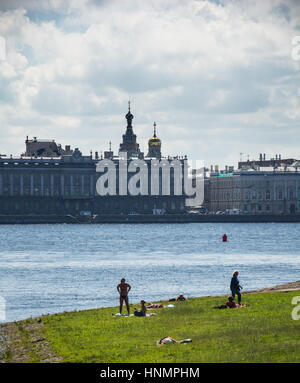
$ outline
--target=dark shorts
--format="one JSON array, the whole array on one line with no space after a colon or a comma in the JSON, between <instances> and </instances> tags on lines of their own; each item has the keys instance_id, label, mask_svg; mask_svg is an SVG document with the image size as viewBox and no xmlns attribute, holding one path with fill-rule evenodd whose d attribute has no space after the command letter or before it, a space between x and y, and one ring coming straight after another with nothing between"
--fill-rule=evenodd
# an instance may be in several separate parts
<instances>
[{"instance_id":1,"label":"dark shorts","mask_svg":"<svg viewBox=\"0 0 300 383\"><path fill-rule=\"evenodd\" d=\"M123 295L119 296L123 299L126 299L127 298L127 294L126 296L121 296Z\"/></svg>"},{"instance_id":2,"label":"dark shorts","mask_svg":"<svg viewBox=\"0 0 300 383\"><path fill-rule=\"evenodd\" d=\"M143 312L139 311L135 311L134 314L134 316L142 317L146 316Z\"/></svg>"}]
</instances>

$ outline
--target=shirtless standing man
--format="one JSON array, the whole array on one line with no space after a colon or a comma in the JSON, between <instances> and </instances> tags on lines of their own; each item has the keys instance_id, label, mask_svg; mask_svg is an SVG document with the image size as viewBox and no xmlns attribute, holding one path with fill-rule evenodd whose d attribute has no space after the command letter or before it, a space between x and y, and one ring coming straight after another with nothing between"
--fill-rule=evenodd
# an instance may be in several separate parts
<instances>
[{"instance_id":1,"label":"shirtless standing man","mask_svg":"<svg viewBox=\"0 0 300 383\"><path fill-rule=\"evenodd\" d=\"M121 282L117 287L117 289L120 295L120 313L122 313L123 302L124 300L127 308L128 314L129 316L130 312L130 311L128 299L128 294L131 289L131 286L127 283L125 282L125 278L123 278L122 277Z\"/></svg>"}]
</instances>

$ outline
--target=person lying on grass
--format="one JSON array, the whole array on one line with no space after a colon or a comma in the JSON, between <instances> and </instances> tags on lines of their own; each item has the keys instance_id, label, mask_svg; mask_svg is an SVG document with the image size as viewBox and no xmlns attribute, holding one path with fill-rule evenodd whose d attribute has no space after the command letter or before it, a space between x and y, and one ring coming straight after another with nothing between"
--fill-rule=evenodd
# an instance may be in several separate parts
<instances>
[{"instance_id":1,"label":"person lying on grass","mask_svg":"<svg viewBox=\"0 0 300 383\"><path fill-rule=\"evenodd\" d=\"M166 344L179 343L183 344L185 343L189 343L193 341L190 339L186 339L179 341L176 340L170 337L165 337L156 342L158 346Z\"/></svg>"},{"instance_id":2,"label":"person lying on grass","mask_svg":"<svg viewBox=\"0 0 300 383\"><path fill-rule=\"evenodd\" d=\"M145 305L145 301L143 300L141 300L141 310L139 310L135 309L134 314L134 315L139 317L146 316L146 313L147 309Z\"/></svg>"},{"instance_id":3,"label":"person lying on grass","mask_svg":"<svg viewBox=\"0 0 300 383\"><path fill-rule=\"evenodd\" d=\"M180 293L178 297L176 298L171 298L165 301L167 301L168 302L181 301L185 301L188 299L184 297L183 294L184 293Z\"/></svg>"},{"instance_id":4,"label":"person lying on grass","mask_svg":"<svg viewBox=\"0 0 300 383\"><path fill-rule=\"evenodd\" d=\"M147 308L149 309L153 309L162 308L165 306L161 304L155 304L151 302L149 303L148 302Z\"/></svg>"}]
</instances>

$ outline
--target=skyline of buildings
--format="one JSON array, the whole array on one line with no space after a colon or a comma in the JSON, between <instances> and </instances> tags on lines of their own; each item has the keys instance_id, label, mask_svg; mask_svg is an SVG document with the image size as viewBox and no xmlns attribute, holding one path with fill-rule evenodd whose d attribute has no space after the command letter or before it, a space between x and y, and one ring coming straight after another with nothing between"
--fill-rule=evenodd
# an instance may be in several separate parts
<instances>
[{"instance_id":1,"label":"skyline of buildings","mask_svg":"<svg viewBox=\"0 0 300 383\"><path fill-rule=\"evenodd\" d=\"M119 151L125 151L129 153L129 158L133 153L136 158L151 157L162 158L161 146L163 141L157 136L156 132L157 126L156 122L153 123L153 133L148 142L148 149L146 149L147 154L141 151L140 145L137 141L137 135L133 132L132 121L134 116L131 114L130 105L130 101L128 101L128 112L125 117L127 120L127 128L125 134L123 134L123 141L119 146ZM267 153L259 153L259 158L251 157L247 154L247 160L244 159L245 153L239 152L240 159L233 164L221 166L215 162L210 164L202 158L201 159L206 167L212 172L225 171L243 168L269 167L273 166L275 168L280 167L280 163L284 166L291 165L299 160L292 158L283 158L282 154L277 154L268 157ZM58 156L64 154L72 154L74 150L72 149L70 143L63 148L61 143L56 142L55 138L50 139L42 138L35 136L29 140L28 134L25 141L26 149L20 156L37 157L49 157ZM90 150L90 155L94 155L96 159L104 158L115 155L112 149L112 142L109 141L108 148L100 150ZM8 155L7 153L0 153L0 157L18 157L18 155L12 153ZM178 158L186 158L189 156L185 155L177 155Z\"/></svg>"},{"instance_id":2,"label":"skyline of buildings","mask_svg":"<svg viewBox=\"0 0 300 383\"><path fill-rule=\"evenodd\" d=\"M0 214L9 215L35 214L46 215L63 213L77 216L86 213L91 216L97 214L165 214L184 213L189 205L187 201L188 196L184 191L184 164L188 156L165 157L161 150L162 142L156 134L156 123L154 123L152 136L148 141L148 153L141 152L132 122L135 115L131 114L130 103L125 118L127 123L126 130L119 147L119 151L116 155L111 148L99 156L98 151L84 156L79 148L72 149L70 145L63 147L54 140L41 140L36 137L32 139L26 138L26 151L18 157L10 156L0 156ZM291 158L285 159L278 153L274 158L268 159L265 153L261 153L258 159L253 161L239 162L237 169L231 165L221 169L217 165L204 168L204 201L199 203L212 213L237 210L242 214L296 214L300 209L300 161ZM128 192L132 176L129 172L128 163L141 160L146 167L147 180L145 186L147 190L143 189L142 178L135 182L136 194ZM115 192L111 193L108 178L103 184L104 194L100 193L97 185L101 176L98 172L98 165L102 159L104 163L101 171L109 175L110 162L116 170ZM167 179L169 193L165 193L164 185L166 174L163 169L165 164L170 166L175 159L182 166L180 181L182 191L180 196L176 190L178 181L174 167ZM119 182L121 176L121 162L126 152L126 194ZM153 159L159 163L158 173L154 177ZM157 194L153 194L152 187L154 183L158 184Z\"/></svg>"},{"instance_id":3,"label":"skyline of buildings","mask_svg":"<svg viewBox=\"0 0 300 383\"><path fill-rule=\"evenodd\" d=\"M181 193L177 194L178 186L178 178L175 174L175 168L171 171L167 180L168 193L164 193L165 173L161 166L156 171L152 166L153 160L161 160L161 142L155 132L155 125L153 135L148 141L148 151L147 155L140 151L137 137L134 133L132 124L133 116L129 106L128 111L125 117L127 122L126 130L122 137L119 152L116 156L111 149L99 157L98 152L83 155L79 148L71 149L71 145L66 145L64 149L54 141L33 139L26 138L26 149L24 154L18 157L8 156L0 156L0 215L69 215L76 216L87 215L91 217L98 214L171 214L184 212L186 195L182 193L183 187L183 167L180 166L180 176L179 180ZM135 174L130 173L128 163L142 160L146 168L140 169L138 173L142 173L148 177L145 183L142 178L135 181ZM108 179L103 183L104 193L99 193L98 185L103 173L109 175L110 165L114 168L115 173L113 194ZM179 165L183 165L184 160L177 157L164 157L164 164L170 168L172 162L175 158ZM123 154L127 152L125 185L121 184L123 172ZM103 170L99 171L99 161L103 159ZM132 194L131 182L138 194ZM158 186L153 194L153 185Z\"/></svg>"}]
</instances>

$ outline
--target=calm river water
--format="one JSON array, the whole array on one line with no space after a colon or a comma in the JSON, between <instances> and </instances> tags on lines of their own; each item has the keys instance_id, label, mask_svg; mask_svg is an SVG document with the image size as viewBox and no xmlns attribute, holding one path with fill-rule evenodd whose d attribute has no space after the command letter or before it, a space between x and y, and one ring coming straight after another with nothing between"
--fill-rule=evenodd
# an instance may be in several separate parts
<instances>
[{"instance_id":1,"label":"calm river water","mask_svg":"<svg viewBox=\"0 0 300 383\"><path fill-rule=\"evenodd\" d=\"M1 300L5 299L6 307L6 321L12 321L42 314L118 305L118 295L116 287L123 276L131 285L130 302L138 302L141 298L151 301L173 297L182 292L189 297L205 295L227 294L233 269L240 270L240 281L245 289L253 289L300 279L300 224L230 224L190 223L192 224L83 225L0 225L0 292ZM227 233L229 242L221 243L222 233Z\"/></svg>"}]
</instances>

